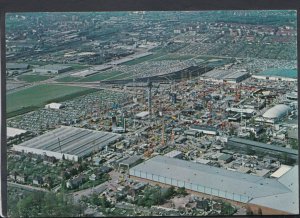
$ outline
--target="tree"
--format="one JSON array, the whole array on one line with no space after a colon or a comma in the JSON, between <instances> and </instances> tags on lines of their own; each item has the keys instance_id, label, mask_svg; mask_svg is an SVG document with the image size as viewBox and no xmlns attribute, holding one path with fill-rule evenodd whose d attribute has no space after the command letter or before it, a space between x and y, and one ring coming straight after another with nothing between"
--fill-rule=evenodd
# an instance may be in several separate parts
<instances>
[{"instance_id":1,"label":"tree","mask_svg":"<svg viewBox=\"0 0 300 218\"><path fill-rule=\"evenodd\" d=\"M187 194L185 187L179 187L177 190L177 194L180 195L186 196Z\"/></svg>"},{"instance_id":2,"label":"tree","mask_svg":"<svg viewBox=\"0 0 300 218\"><path fill-rule=\"evenodd\" d=\"M61 182L61 190L64 190L62 191L67 190L66 181L64 177L63 178Z\"/></svg>"},{"instance_id":3,"label":"tree","mask_svg":"<svg viewBox=\"0 0 300 218\"><path fill-rule=\"evenodd\" d=\"M258 211L258 215L262 215L262 210L259 206Z\"/></svg>"},{"instance_id":4,"label":"tree","mask_svg":"<svg viewBox=\"0 0 300 218\"><path fill-rule=\"evenodd\" d=\"M9 216L16 217L50 217L54 216L71 217L78 216L81 212L83 208L79 205L74 204L72 198L64 194L47 193L41 192L31 192L24 198L19 200L17 204L13 210L10 210Z\"/></svg>"},{"instance_id":5,"label":"tree","mask_svg":"<svg viewBox=\"0 0 300 218\"><path fill-rule=\"evenodd\" d=\"M175 188L176 187L172 186L168 188L164 195L164 197L168 199L172 197L173 195L174 197L175 192L176 194Z\"/></svg>"},{"instance_id":6,"label":"tree","mask_svg":"<svg viewBox=\"0 0 300 218\"><path fill-rule=\"evenodd\" d=\"M235 211L235 208L232 207L230 203L226 202L222 202L221 211L221 215L233 215Z\"/></svg>"},{"instance_id":7,"label":"tree","mask_svg":"<svg viewBox=\"0 0 300 218\"><path fill-rule=\"evenodd\" d=\"M296 139L292 139L291 138L290 143L292 149L296 149L297 151L298 147L298 140Z\"/></svg>"},{"instance_id":8,"label":"tree","mask_svg":"<svg viewBox=\"0 0 300 218\"><path fill-rule=\"evenodd\" d=\"M100 199L100 204L103 208L107 208L112 206L111 205L109 201L107 200L106 196L102 196Z\"/></svg>"}]
</instances>

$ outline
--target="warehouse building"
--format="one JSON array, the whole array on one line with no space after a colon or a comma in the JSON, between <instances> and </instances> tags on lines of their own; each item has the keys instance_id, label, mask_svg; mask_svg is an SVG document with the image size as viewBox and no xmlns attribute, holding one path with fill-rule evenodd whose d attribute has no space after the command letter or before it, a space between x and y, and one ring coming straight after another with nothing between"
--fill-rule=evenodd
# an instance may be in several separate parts
<instances>
[{"instance_id":1,"label":"warehouse building","mask_svg":"<svg viewBox=\"0 0 300 218\"><path fill-rule=\"evenodd\" d=\"M55 157L57 159L67 159L75 161L78 161L79 158L83 158L90 155L94 151L101 150L107 146L113 144L121 139L121 135L107 132L98 131L90 130L79 128L63 126L57 129L46 133L42 135L25 142L18 145L14 145L12 149L20 152L31 153Z\"/></svg>"},{"instance_id":2,"label":"warehouse building","mask_svg":"<svg viewBox=\"0 0 300 218\"><path fill-rule=\"evenodd\" d=\"M18 63L7 63L6 65L6 69L9 70L25 70L29 69L29 65L28 64Z\"/></svg>"},{"instance_id":3,"label":"warehouse building","mask_svg":"<svg viewBox=\"0 0 300 218\"><path fill-rule=\"evenodd\" d=\"M282 153L286 153L289 157L295 160L298 160L298 151L293 149L283 147L270 144L263 143L261 142L255 141L239 138L231 137L233 138L229 138L227 142L227 146L231 147L235 147L239 149L251 149L255 151L260 151L267 152L269 155L278 156L282 155Z\"/></svg>"},{"instance_id":4,"label":"warehouse building","mask_svg":"<svg viewBox=\"0 0 300 218\"><path fill-rule=\"evenodd\" d=\"M250 74L244 70L234 71L234 72L227 70L215 69L206 73L201 76L201 79L207 81L219 82L238 83L250 77Z\"/></svg>"},{"instance_id":5,"label":"warehouse building","mask_svg":"<svg viewBox=\"0 0 300 218\"><path fill-rule=\"evenodd\" d=\"M276 76L260 75L252 75L252 79L253 78L260 80L265 80L280 81L297 81L297 78L293 78L285 77Z\"/></svg>"},{"instance_id":6,"label":"warehouse building","mask_svg":"<svg viewBox=\"0 0 300 218\"><path fill-rule=\"evenodd\" d=\"M44 73L59 74L65 72L66 72L72 69L72 67L71 66L61 65L47 65L43 66L36 68L33 69L33 72L40 73Z\"/></svg>"},{"instance_id":7,"label":"warehouse building","mask_svg":"<svg viewBox=\"0 0 300 218\"><path fill-rule=\"evenodd\" d=\"M218 130L215 128L210 126L198 125L191 125L189 129L193 131L196 131L200 133L200 134L213 135L218 135Z\"/></svg>"},{"instance_id":8,"label":"warehouse building","mask_svg":"<svg viewBox=\"0 0 300 218\"><path fill-rule=\"evenodd\" d=\"M134 155L132 156L124 159L119 162L119 168L123 168L128 169L133 166L137 164L138 163L140 163L142 159L142 155Z\"/></svg>"},{"instance_id":9,"label":"warehouse building","mask_svg":"<svg viewBox=\"0 0 300 218\"><path fill-rule=\"evenodd\" d=\"M184 187L192 191L204 193L209 195L227 199L247 204L255 205L259 205L276 210L281 210L287 213L298 213L298 187L296 172L297 174L298 165L292 173L287 173L278 179L271 179L243 173L231 171L225 169L173 158L162 156L159 155L130 169L129 173L132 178L139 178L174 186L177 187ZM272 199L272 201L266 202L260 200L267 197ZM276 204L284 199L280 207ZM290 197L293 201L288 201L286 197ZM293 183L293 190L291 190L291 183Z\"/></svg>"},{"instance_id":10,"label":"warehouse building","mask_svg":"<svg viewBox=\"0 0 300 218\"><path fill-rule=\"evenodd\" d=\"M13 138L19 135L27 133L27 130L19 129L17 128L7 127L7 138Z\"/></svg>"},{"instance_id":11,"label":"warehouse building","mask_svg":"<svg viewBox=\"0 0 300 218\"><path fill-rule=\"evenodd\" d=\"M181 159L183 157L183 153L181 151L175 150L173 150L169 152L164 155L164 156L172 158L177 158Z\"/></svg>"}]
</instances>

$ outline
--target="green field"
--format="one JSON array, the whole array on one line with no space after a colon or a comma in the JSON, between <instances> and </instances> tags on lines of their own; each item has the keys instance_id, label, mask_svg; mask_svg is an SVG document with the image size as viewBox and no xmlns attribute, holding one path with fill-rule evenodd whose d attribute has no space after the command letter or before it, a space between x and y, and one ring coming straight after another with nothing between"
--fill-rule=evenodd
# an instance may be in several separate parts
<instances>
[{"instance_id":1,"label":"green field","mask_svg":"<svg viewBox=\"0 0 300 218\"><path fill-rule=\"evenodd\" d=\"M60 78L55 80L55 81L60 82L71 82L81 79L79 77L65 76L67 77Z\"/></svg>"},{"instance_id":2,"label":"green field","mask_svg":"<svg viewBox=\"0 0 300 218\"><path fill-rule=\"evenodd\" d=\"M73 69L79 70L84 69L89 67L89 65L74 64L73 64L68 64L66 65L72 66Z\"/></svg>"},{"instance_id":3,"label":"green field","mask_svg":"<svg viewBox=\"0 0 300 218\"><path fill-rule=\"evenodd\" d=\"M132 78L132 73L122 73L124 74L120 74L110 79L113 80L119 80Z\"/></svg>"},{"instance_id":4,"label":"green field","mask_svg":"<svg viewBox=\"0 0 300 218\"><path fill-rule=\"evenodd\" d=\"M114 77L123 73L125 72L117 71L110 71L108 72L104 72L92 75L78 81L81 82L91 82L105 80L109 79L112 77ZM115 78L112 78L113 79Z\"/></svg>"},{"instance_id":5,"label":"green field","mask_svg":"<svg viewBox=\"0 0 300 218\"><path fill-rule=\"evenodd\" d=\"M194 57L194 55L187 55L173 54L169 54L164 56L163 56L156 59L154 61L170 60L186 60L190 59Z\"/></svg>"},{"instance_id":6,"label":"green field","mask_svg":"<svg viewBox=\"0 0 300 218\"><path fill-rule=\"evenodd\" d=\"M13 93L7 95L7 109L8 117L16 116L16 115L28 112L44 105L51 102L58 102L63 101L82 95L95 91L96 90L80 87L75 87L59 85L38 85Z\"/></svg>"},{"instance_id":7,"label":"green field","mask_svg":"<svg viewBox=\"0 0 300 218\"><path fill-rule=\"evenodd\" d=\"M18 79L26 82L34 82L43 81L47 79L51 78L51 76L41 75L22 75L18 77Z\"/></svg>"}]
</instances>

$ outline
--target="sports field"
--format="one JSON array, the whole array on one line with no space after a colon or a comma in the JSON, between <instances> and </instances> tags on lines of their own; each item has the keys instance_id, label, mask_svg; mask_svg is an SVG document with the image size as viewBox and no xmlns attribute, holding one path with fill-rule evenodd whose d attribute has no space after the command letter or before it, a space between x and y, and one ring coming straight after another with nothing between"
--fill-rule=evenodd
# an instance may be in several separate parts
<instances>
[{"instance_id":1,"label":"sports field","mask_svg":"<svg viewBox=\"0 0 300 218\"><path fill-rule=\"evenodd\" d=\"M50 102L57 102L66 100L82 95L95 91L87 88L70 86L58 85L49 85L45 84L43 85L39 85L35 86L16 92L7 95L7 111L8 117L14 116L20 114L33 110L46 104Z\"/></svg>"}]
</instances>

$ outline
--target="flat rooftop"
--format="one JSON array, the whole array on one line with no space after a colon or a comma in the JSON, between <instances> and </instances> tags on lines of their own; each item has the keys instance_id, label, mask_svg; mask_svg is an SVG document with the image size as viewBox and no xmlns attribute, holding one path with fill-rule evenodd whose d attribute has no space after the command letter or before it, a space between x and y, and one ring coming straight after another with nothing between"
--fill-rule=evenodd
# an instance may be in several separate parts
<instances>
[{"instance_id":1,"label":"flat rooftop","mask_svg":"<svg viewBox=\"0 0 300 218\"><path fill-rule=\"evenodd\" d=\"M14 137L23 133L25 133L28 131L26 130L16 128L8 127L7 128L7 138L12 137Z\"/></svg>"},{"instance_id":2,"label":"flat rooftop","mask_svg":"<svg viewBox=\"0 0 300 218\"><path fill-rule=\"evenodd\" d=\"M122 135L113 133L100 131L90 130L79 128L65 126L61 126L61 127L25 142L21 143L18 147L27 147L36 149L41 150L67 154L74 155L79 157L83 157L88 155L96 149L101 149L108 145L112 144L122 137L120 136Z\"/></svg>"},{"instance_id":3,"label":"flat rooftop","mask_svg":"<svg viewBox=\"0 0 300 218\"><path fill-rule=\"evenodd\" d=\"M28 64L18 63L7 63L6 66L7 69L26 69L30 66Z\"/></svg>"},{"instance_id":4,"label":"flat rooftop","mask_svg":"<svg viewBox=\"0 0 300 218\"><path fill-rule=\"evenodd\" d=\"M270 144L263 143L261 142L255 141L239 138L235 138L233 137L228 139L228 143L232 142L237 143L244 144L260 148L277 151L282 152L283 152L294 155L298 155L298 151L293 149L283 147Z\"/></svg>"},{"instance_id":5,"label":"flat rooftop","mask_svg":"<svg viewBox=\"0 0 300 218\"><path fill-rule=\"evenodd\" d=\"M216 79L220 80L221 79L237 79L241 77L249 74L248 72L244 71L234 71L226 70L217 69L210 71L202 75L202 77Z\"/></svg>"},{"instance_id":6,"label":"flat rooftop","mask_svg":"<svg viewBox=\"0 0 300 218\"><path fill-rule=\"evenodd\" d=\"M159 155L130 169L130 175L138 176L144 174L151 176L161 178L166 178L179 181L185 184L185 187L203 186L207 189L219 190L220 192L233 193L236 195L246 196L247 201L243 200L242 202L247 202L252 199L262 197L282 194L292 192L289 188L275 179L271 179L258 176L231 171L225 169L192 162Z\"/></svg>"},{"instance_id":7,"label":"flat rooftop","mask_svg":"<svg viewBox=\"0 0 300 218\"><path fill-rule=\"evenodd\" d=\"M290 191L286 193L265 196L251 200L250 203L276 209L290 213L295 214L299 214L299 193L298 182L299 184L298 177L298 165L296 165L286 173L278 179L278 182L290 189Z\"/></svg>"}]
</instances>

